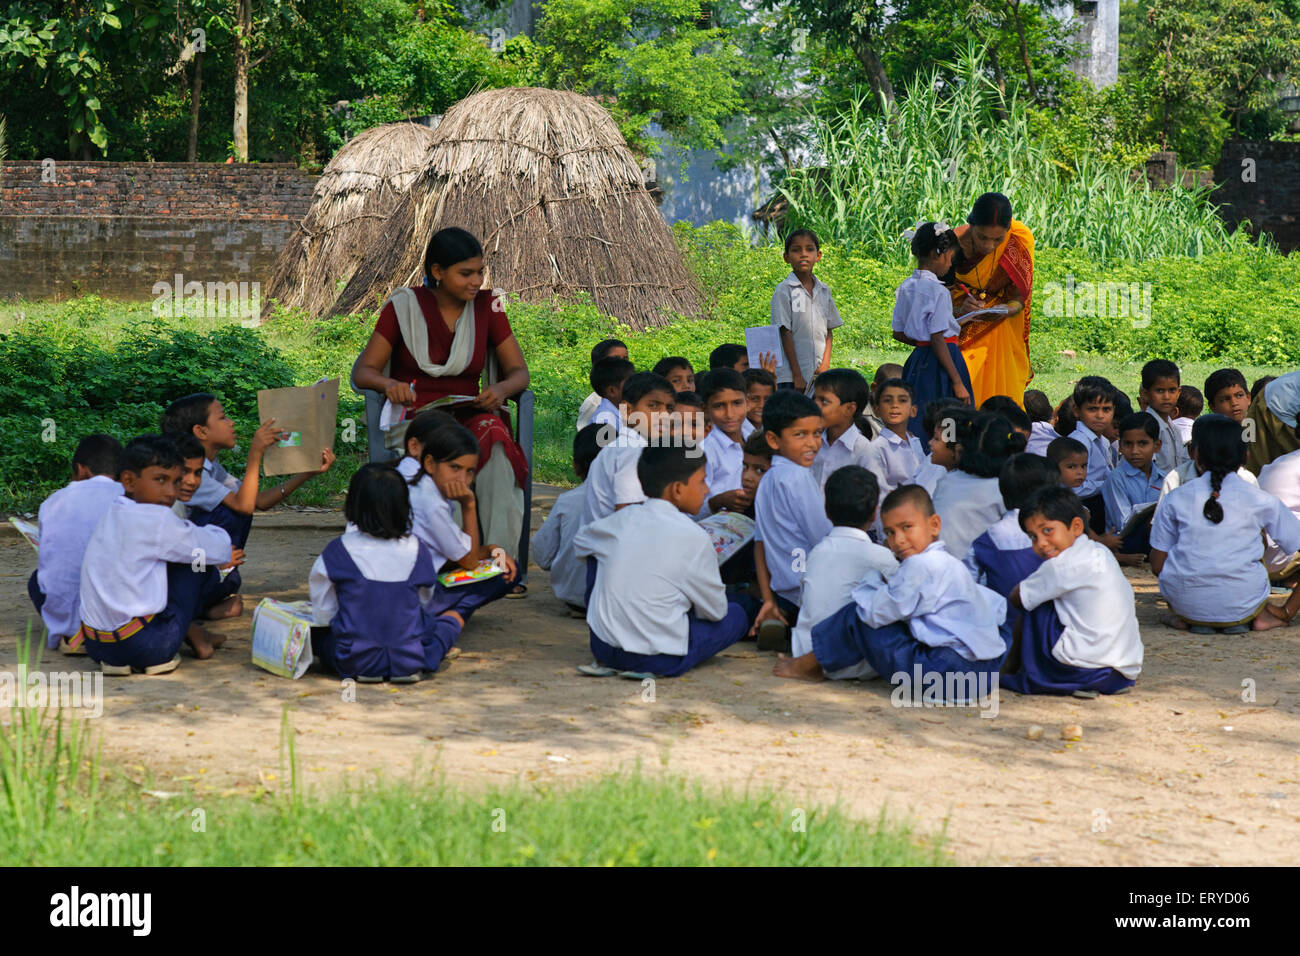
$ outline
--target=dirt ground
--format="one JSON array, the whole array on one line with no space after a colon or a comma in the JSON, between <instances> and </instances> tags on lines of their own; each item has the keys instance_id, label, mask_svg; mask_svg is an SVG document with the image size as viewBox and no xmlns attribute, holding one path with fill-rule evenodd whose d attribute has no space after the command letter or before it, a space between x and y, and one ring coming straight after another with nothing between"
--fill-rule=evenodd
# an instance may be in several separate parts
<instances>
[{"instance_id":1,"label":"dirt ground","mask_svg":"<svg viewBox=\"0 0 1300 956\"><path fill-rule=\"evenodd\" d=\"M892 707L886 682L791 683L771 676L773 657L742 643L683 678L656 681L652 696L639 682L582 677L574 667L590 659L584 622L566 617L543 572L533 566L526 600L498 602L475 615L461 640L463 655L430 681L408 687L357 685L355 702L346 701L338 679L313 671L297 682L274 677L250 664L251 609L263 596L305 600L307 572L324 545L342 530L342 514L297 511L261 515L250 539L243 576L247 610L241 618L217 626L229 640L210 662L187 657L171 676L105 679L104 716L95 722L106 762L155 787L225 794L279 787L281 710L291 707L299 764L309 785L331 785L341 778L439 773L468 787L519 781L557 782L638 766L741 789L750 784L776 787L794 808L839 803L854 815L874 819L883 809L932 833L945 827L953 857L962 863L1276 865L1300 861L1300 627L1237 637L1197 637L1158 625L1163 606L1149 571L1131 572L1146 651L1144 671L1131 695L1088 701L1000 694L998 716L988 719L975 709ZM0 536L0 670L10 670L31 610L24 588L35 554L16 534ZM534 529L554 499L555 489L537 488ZM91 669L88 658L56 658L46 669ZM1077 743L1060 739L1063 726L1084 728ZM1032 724L1045 728L1041 740L1026 739Z\"/></svg>"}]
</instances>

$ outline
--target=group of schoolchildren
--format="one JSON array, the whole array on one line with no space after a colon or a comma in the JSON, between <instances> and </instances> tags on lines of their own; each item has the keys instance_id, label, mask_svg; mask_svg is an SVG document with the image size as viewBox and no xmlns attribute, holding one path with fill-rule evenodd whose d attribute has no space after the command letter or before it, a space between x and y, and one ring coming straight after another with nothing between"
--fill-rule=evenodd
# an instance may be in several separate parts
<instances>
[{"instance_id":1,"label":"group of schoolchildren","mask_svg":"<svg viewBox=\"0 0 1300 956\"><path fill-rule=\"evenodd\" d=\"M1253 387L1233 368L1212 373L1201 396L1167 360L1144 365L1136 413L1128 397L1104 378L1086 375L1055 409L1041 392L989 398L976 410L949 300L937 278L950 264L956 239L943 224L925 223L911 236L918 267L897 291L893 337L915 347L905 366L880 365L871 384L856 369L831 367L833 329L841 324L829 289L812 274L821 252L815 235L803 229L786 239L791 274L774 291L771 312L782 350L751 369L744 345L720 345L699 377L685 357L668 357L637 373L624 342L606 339L591 352L590 395L579 411L572 458L581 485L560 495L533 541L533 554L571 614L585 618L594 662L583 673L676 676L746 636L779 653L774 672L782 677L847 679L921 671L1000 677L1000 685L1020 692L1089 695L1126 692L1140 672L1143 654L1132 590L1119 565L1149 561L1177 626L1204 633L1262 630L1288 623L1300 609L1300 588L1284 606L1269 603L1272 584L1300 580L1300 371ZM242 482L224 472L216 454L235 445L235 427L214 395L196 393L171 403L159 430L122 446L106 435L84 438L73 457L74 480L41 505L39 566L28 587L54 646L89 654L109 674L164 673L176 668L182 642L205 659L221 644L200 622L241 614L239 569L254 510L272 507L333 462L264 490L257 479L262 455L281 435L272 420L256 430ZM314 653L328 670L364 681L416 682L449 658L470 614L511 591L519 571L504 549L481 540L473 484L480 451L474 436L445 412L430 410L411 419L399 463L363 465L349 483L346 532L328 545L309 571ZM721 564L701 520L726 511L753 519L753 542ZM438 580L447 569L473 569L491 557L501 574L452 588ZM1247 446L1242 423L1265 435Z\"/></svg>"}]
</instances>

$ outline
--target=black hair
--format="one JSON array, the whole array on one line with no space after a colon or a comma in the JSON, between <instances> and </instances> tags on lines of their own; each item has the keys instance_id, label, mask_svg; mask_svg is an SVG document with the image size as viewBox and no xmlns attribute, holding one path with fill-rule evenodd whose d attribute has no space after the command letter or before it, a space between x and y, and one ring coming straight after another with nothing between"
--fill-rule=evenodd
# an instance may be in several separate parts
<instances>
[{"instance_id":1,"label":"black hair","mask_svg":"<svg viewBox=\"0 0 1300 956\"><path fill-rule=\"evenodd\" d=\"M718 392L724 390L735 390L744 395L746 391L746 383L743 375L730 367L726 367L708 371L702 374L696 381L696 390L706 403Z\"/></svg>"},{"instance_id":2,"label":"black hair","mask_svg":"<svg viewBox=\"0 0 1300 956\"><path fill-rule=\"evenodd\" d=\"M719 346L712 350L709 356L709 369L714 370L724 368L733 368L740 359L748 354L746 346L728 343Z\"/></svg>"},{"instance_id":3,"label":"black hair","mask_svg":"<svg viewBox=\"0 0 1300 956\"><path fill-rule=\"evenodd\" d=\"M685 357L677 356L672 356L661 358L653 367L652 371L656 374L666 377L672 372L680 368L686 369L694 376L694 370L690 362Z\"/></svg>"},{"instance_id":4,"label":"black hair","mask_svg":"<svg viewBox=\"0 0 1300 956\"><path fill-rule=\"evenodd\" d=\"M594 365L608 356L609 352L615 348L627 349L626 344L621 340L614 338L609 338L601 341L591 349L591 364Z\"/></svg>"},{"instance_id":5,"label":"black hair","mask_svg":"<svg viewBox=\"0 0 1300 956\"><path fill-rule=\"evenodd\" d=\"M1152 388L1157 380L1163 378L1172 378L1180 383L1180 372L1178 366L1172 361L1160 359L1154 359L1143 365L1141 373L1141 384L1144 389Z\"/></svg>"},{"instance_id":6,"label":"black hair","mask_svg":"<svg viewBox=\"0 0 1300 956\"><path fill-rule=\"evenodd\" d=\"M704 401L698 393L694 391L688 390L675 393L674 401L677 408L681 408L682 406L704 410Z\"/></svg>"},{"instance_id":7,"label":"black hair","mask_svg":"<svg viewBox=\"0 0 1300 956\"><path fill-rule=\"evenodd\" d=\"M1249 392L1250 388L1244 375L1237 368L1226 368L1214 371L1206 379L1204 385L1204 399L1213 404L1220 392L1235 385L1240 387L1244 391Z\"/></svg>"},{"instance_id":8,"label":"black hair","mask_svg":"<svg viewBox=\"0 0 1300 956\"><path fill-rule=\"evenodd\" d=\"M911 401L915 404L915 390L912 384L902 378L896 377L888 379L881 383L875 392L874 397L877 403L885 388L901 388L906 390Z\"/></svg>"},{"instance_id":9,"label":"black hair","mask_svg":"<svg viewBox=\"0 0 1300 956\"><path fill-rule=\"evenodd\" d=\"M788 254L794 242L800 238L810 238L816 249L820 250L820 240L813 230L805 228L801 228L792 231L785 237L784 244L784 252Z\"/></svg>"},{"instance_id":10,"label":"black hair","mask_svg":"<svg viewBox=\"0 0 1300 956\"><path fill-rule=\"evenodd\" d=\"M954 426L952 432L953 440L944 442L951 448L956 447L958 430L962 422L969 420L975 414L966 403L950 396L933 399L926 406L922 416L922 426L925 433L932 437L936 428L943 422L951 420Z\"/></svg>"},{"instance_id":11,"label":"black hair","mask_svg":"<svg viewBox=\"0 0 1300 956\"><path fill-rule=\"evenodd\" d=\"M1159 441L1159 424L1154 416L1147 412L1142 411L1131 413L1119 420L1118 433L1121 437L1126 432L1132 430L1142 430L1154 441Z\"/></svg>"},{"instance_id":12,"label":"black hair","mask_svg":"<svg viewBox=\"0 0 1300 956\"><path fill-rule=\"evenodd\" d=\"M765 402L762 417L763 430L777 436L799 419L810 417L820 418L820 411L814 401L802 393L789 389L781 389Z\"/></svg>"},{"instance_id":13,"label":"black hair","mask_svg":"<svg viewBox=\"0 0 1300 956\"><path fill-rule=\"evenodd\" d=\"M990 397L980 406L979 411L1000 414L1009 421L1014 428L1028 432L1032 430L1032 423L1025 411L1010 397L1003 395L995 395Z\"/></svg>"},{"instance_id":14,"label":"black hair","mask_svg":"<svg viewBox=\"0 0 1300 956\"><path fill-rule=\"evenodd\" d=\"M665 490L671 483L688 481L698 471L706 467L705 457L695 450L677 445L653 445L642 450L637 463L637 475L647 499L662 498Z\"/></svg>"},{"instance_id":15,"label":"black hair","mask_svg":"<svg viewBox=\"0 0 1300 956\"><path fill-rule=\"evenodd\" d=\"M1019 453L1007 459L998 476L999 489L1006 510L1019 510L1038 489L1059 485L1060 479L1059 470L1055 463L1040 455L1028 453Z\"/></svg>"},{"instance_id":16,"label":"black hair","mask_svg":"<svg viewBox=\"0 0 1300 956\"><path fill-rule=\"evenodd\" d=\"M773 448L766 441L764 429L755 429L742 445L742 455L748 455L762 457L770 461L775 453Z\"/></svg>"},{"instance_id":17,"label":"black hair","mask_svg":"<svg viewBox=\"0 0 1300 956\"><path fill-rule=\"evenodd\" d=\"M1050 422L1052 417L1052 407L1049 400L1044 392L1031 389L1025 391L1023 397L1024 409L1031 422Z\"/></svg>"},{"instance_id":18,"label":"black hair","mask_svg":"<svg viewBox=\"0 0 1300 956\"><path fill-rule=\"evenodd\" d=\"M468 231L458 227L448 227L434 232L427 245L423 261L424 276L430 285L434 285L431 270L434 265L444 269L464 261L483 256L483 249L478 239Z\"/></svg>"},{"instance_id":19,"label":"black hair","mask_svg":"<svg viewBox=\"0 0 1300 956\"><path fill-rule=\"evenodd\" d=\"M1077 408L1090 403L1114 403L1116 398L1117 390L1113 384L1103 377L1090 375L1083 377L1076 383L1072 397L1076 410L1075 415L1077 419Z\"/></svg>"},{"instance_id":20,"label":"black hair","mask_svg":"<svg viewBox=\"0 0 1300 956\"><path fill-rule=\"evenodd\" d=\"M675 390L669 381L665 378L652 372L641 372L628 377L623 383L623 391L622 395L624 403L628 405L633 405L646 395L656 391L664 391L671 397L675 397Z\"/></svg>"},{"instance_id":21,"label":"black hair","mask_svg":"<svg viewBox=\"0 0 1300 956\"><path fill-rule=\"evenodd\" d=\"M1266 375L1258 379L1251 385L1250 392L1250 396L1252 401L1256 398L1259 393L1270 383L1276 379L1276 376Z\"/></svg>"},{"instance_id":22,"label":"black hair","mask_svg":"<svg viewBox=\"0 0 1300 956\"><path fill-rule=\"evenodd\" d=\"M940 255L958 246L958 239L956 233L950 229L940 232L935 222L924 222L916 230L910 242L910 251L919 263L933 255Z\"/></svg>"},{"instance_id":23,"label":"black hair","mask_svg":"<svg viewBox=\"0 0 1300 956\"><path fill-rule=\"evenodd\" d=\"M845 368L835 368L826 371L816 377L813 383L814 392L819 388L833 393L841 403L852 403L856 404L854 424L864 437L870 439L874 437L874 431L865 411L870 398L870 388L865 378L857 370Z\"/></svg>"},{"instance_id":24,"label":"black hair","mask_svg":"<svg viewBox=\"0 0 1300 956\"><path fill-rule=\"evenodd\" d=\"M173 442L157 434L145 434L133 438L122 451L119 473L130 471L141 476L146 468L155 466L165 469L182 467L182 460Z\"/></svg>"},{"instance_id":25,"label":"black hair","mask_svg":"<svg viewBox=\"0 0 1300 956\"><path fill-rule=\"evenodd\" d=\"M966 221L973 227L982 227L995 226L1009 229L1013 218L1012 204L1005 195L995 192L987 192L977 198Z\"/></svg>"},{"instance_id":26,"label":"black hair","mask_svg":"<svg viewBox=\"0 0 1300 956\"><path fill-rule=\"evenodd\" d=\"M161 416L160 429L163 434L175 432L192 433L194 427L207 425L211 405L218 400L212 393L201 392L188 395L171 402Z\"/></svg>"},{"instance_id":27,"label":"black hair","mask_svg":"<svg viewBox=\"0 0 1300 956\"><path fill-rule=\"evenodd\" d=\"M477 440L470 430L457 422L437 428L430 433L423 445L419 461L420 467L409 482L413 487L427 475L424 465L426 460L431 459L436 463L442 463L470 454L477 456L481 455L481 450Z\"/></svg>"},{"instance_id":28,"label":"black hair","mask_svg":"<svg viewBox=\"0 0 1300 956\"><path fill-rule=\"evenodd\" d=\"M1074 399L1073 395L1069 395L1061 401L1056 410L1056 423L1054 427L1057 434L1067 437L1073 433L1078 421Z\"/></svg>"},{"instance_id":29,"label":"black hair","mask_svg":"<svg viewBox=\"0 0 1300 956\"><path fill-rule=\"evenodd\" d=\"M206 452L202 444L193 433L172 432L174 433L165 433L163 437L172 442L183 461L198 458L206 458Z\"/></svg>"},{"instance_id":30,"label":"black hair","mask_svg":"<svg viewBox=\"0 0 1300 956\"><path fill-rule=\"evenodd\" d=\"M886 513L899 507L910 504L919 508L926 517L933 516L935 512L932 499L930 495L923 486L912 484L906 484L896 488L889 493L881 504L879 509L882 516Z\"/></svg>"},{"instance_id":31,"label":"black hair","mask_svg":"<svg viewBox=\"0 0 1300 956\"><path fill-rule=\"evenodd\" d=\"M772 373L764 368L751 368L742 373L746 386L746 392L750 386L756 385L765 386L774 389L776 388L776 378Z\"/></svg>"},{"instance_id":32,"label":"black hair","mask_svg":"<svg viewBox=\"0 0 1300 956\"><path fill-rule=\"evenodd\" d=\"M903 367L895 363L884 363L877 367L873 377L873 383L878 384L882 384L886 381L901 377L903 373Z\"/></svg>"},{"instance_id":33,"label":"black hair","mask_svg":"<svg viewBox=\"0 0 1300 956\"><path fill-rule=\"evenodd\" d=\"M102 475L114 477L119 473L123 447L118 439L110 435L99 433L85 436L78 442L73 454L72 465L84 465L94 476ZM198 448L200 457L204 454L201 443ZM188 437L197 444L197 439L192 434Z\"/></svg>"},{"instance_id":34,"label":"black hair","mask_svg":"<svg viewBox=\"0 0 1300 956\"><path fill-rule=\"evenodd\" d=\"M604 392L609 388L623 383L636 372L634 364L629 360L615 357L602 359L594 364L589 374L589 382L593 391L604 398Z\"/></svg>"},{"instance_id":35,"label":"black hair","mask_svg":"<svg viewBox=\"0 0 1300 956\"><path fill-rule=\"evenodd\" d=\"M1046 457L1057 465L1066 458L1078 454L1088 455L1088 449L1083 443L1071 437L1063 436L1050 442L1046 450Z\"/></svg>"},{"instance_id":36,"label":"black hair","mask_svg":"<svg viewBox=\"0 0 1300 956\"><path fill-rule=\"evenodd\" d=\"M573 440L572 456L574 469L579 478L585 480L591 464L601 449L599 438L602 428L600 424L589 424L578 431Z\"/></svg>"},{"instance_id":37,"label":"black hair","mask_svg":"<svg viewBox=\"0 0 1300 956\"><path fill-rule=\"evenodd\" d=\"M833 525L863 529L870 524L875 516L879 495L879 486L875 475L867 469L856 465L846 465L836 470L828 477L825 487L825 513Z\"/></svg>"},{"instance_id":38,"label":"black hair","mask_svg":"<svg viewBox=\"0 0 1300 956\"><path fill-rule=\"evenodd\" d=\"M1204 409L1204 398L1200 390L1190 385L1182 385L1176 404L1176 410L1180 417L1194 419L1200 416Z\"/></svg>"},{"instance_id":39,"label":"black hair","mask_svg":"<svg viewBox=\"0 0 1300 956\"><path fill-rule=\"evenodd\" d=\"M969 438L960 436L961 454L957 467L966 473L985 478L995 478L1000 474L1002 467L1008 458L1024 451L1027 440L1025 435L1013 429L1009 421L999 414L981 412L976 414L969 430Z\"/></svg>"},{"instance_id":40,"label":"black hair","mask_svg":"<svg viewBox=\"0 0 1300 956\"><path fill-rule=\"evenodd\" d=\"M426 409L413 417L408 424L403 440L403 447L409 447L409 441L416 440L422 449L425 446L434 432L444 427L458 423L454 416L441 409Z\"/></svg>"},{"instance_id":41,"label":"black hair","mask_svg":"<svg viewBox=\"0 0 1300 956\"><path fill-rule=\"evenodd\" d=\"M354 524L363 533L382 539L400 539L410 532L411 516L409 493L402 475L390 464L376 462L365 464L355 472L349 483L344 510L346 520Z\"/></svg>"},{"instance_id":42,"label":"black hair","mask_svg":"<svg viewBox=\"0 0 1300 956\"><path fill-rule=\"evenodd\" d=\"M1218 524L1223 520L1224 514L1219 498L1222 482L1226 475L1236 472L1243 464L1246 454L1246 446L1241 425L1226 416L1214 414L1199 418L1193 426L1194 438L1197 450L1197 465L1206 473L1210 474L1211 494L1203 508L1203 516L1212 523Z\"/></svg>"},{"instance_id":43,"label":"black hair","mask_svg":"<svg viewBox=\"0 0 1300 956\"><path fill-rule=\"evenodd\" d=\"M1128 394L1122 391L1116 390L1113 403L1114 407L1112 415L1112 421L1122 421L1122 419L1133 413L1134 410L1131 398Z\"/></svg>"},{"instance_id":44,"label":"black hair","mask_svg":"<svg viewBox=\"0 0 1300 956\"><path fill-rule=\"evenodd\" d=\"M1060 486L1050 486L1041 489L1030 496L1020 510L1018 519L1021 530L1026 530L1027 518L1040 516L1047 520L1059 522L1069 527L1075 518L1081 519L1086 530L1089 519L1081 500L1073 490Z\"/></svg>"}]
</instances>

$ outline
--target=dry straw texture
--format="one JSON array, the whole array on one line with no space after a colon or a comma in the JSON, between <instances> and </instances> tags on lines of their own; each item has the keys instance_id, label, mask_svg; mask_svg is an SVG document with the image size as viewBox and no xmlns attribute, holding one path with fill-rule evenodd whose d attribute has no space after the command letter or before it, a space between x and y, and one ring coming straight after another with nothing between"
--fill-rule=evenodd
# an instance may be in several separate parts
<instances>
[{"instance_id":1,"label":"dry straw texture","mask_svg":"<svg viewBox=\"0 0 1300 956\"><path fill-rule=\"evenodd\" d=\"M349 280L369 249L382 245L384 225L406 195L411 184L428 163L435 133L423 125L402 121L367 129L344 145L327 165L314 189L311 209L278 257L267 295L269 312L271 299L289 307L303 308L316 317L326 314L340 292L336 282Z\"/></svg>"},{"instance_id":2,"label":"dry straw texture","mask_svg":"<svg viewBox=\"0 0 1300 956\"><path fill-rule=\"evenodd\" d=\"M666 324L672 313L693 314L699 310L699 293L643 180L642 171L606 110L591 98L568 92L531 88L505 88L477 93L452 106L436 129L430 161L391 216L338 299L325 314L349 314L378 305L396 287L421 283L424 249L434 230L457 225L479 236L485 249L489 285L532 302L588 291L600 309L638 329Z\"/></svg>"}]
</instances>

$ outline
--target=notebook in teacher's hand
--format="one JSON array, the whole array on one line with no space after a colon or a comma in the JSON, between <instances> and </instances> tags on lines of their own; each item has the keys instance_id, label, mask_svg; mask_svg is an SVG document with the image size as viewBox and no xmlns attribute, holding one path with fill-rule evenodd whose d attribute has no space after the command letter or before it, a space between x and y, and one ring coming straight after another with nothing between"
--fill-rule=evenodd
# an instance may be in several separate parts
<instances>
[{"instance_id":1,"label":"notebook in teacher's hand","mask_svg":"<svg viewBox=\"0 0 1300 956\"><path fill-rule=\"evenodd\" d=\"M268 476L320 471L322 449L333 450L337 420L339 379L320 380L309 386L259 390L257 394L259 421L275 418L277 428L286 435L268 449L263 458L263 473Z\"/></svg>"},{"instance_id":2,"label":"notebook in teacher's hand","mask_svg":"<svg viewBox=\"0 0 1300 956\"><path fill-rule=\"evenodd\" d=\"M990 307L976 310L958 317L957 318L959 325L963 325L972 320L982 316L991 315L1006 316L1009 311L1008 306L1004 305L998 305Z\"/></svg>"}]
</instances>

